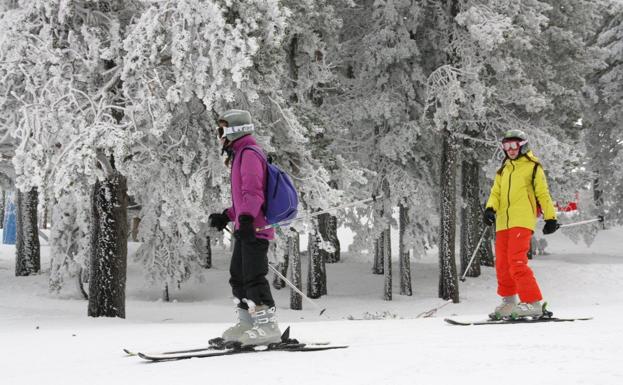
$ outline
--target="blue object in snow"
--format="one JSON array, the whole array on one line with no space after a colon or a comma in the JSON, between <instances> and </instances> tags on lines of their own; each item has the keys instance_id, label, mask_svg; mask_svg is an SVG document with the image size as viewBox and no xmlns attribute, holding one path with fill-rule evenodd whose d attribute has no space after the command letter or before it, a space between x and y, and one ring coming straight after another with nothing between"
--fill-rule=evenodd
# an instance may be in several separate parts
<instances>
[{"instance_id":1,"label":"blue object in snow","mask_svg":"<svg viewBox=\"0 0 623 385\"><path fill-rule=\"evenodd\" d=\"M3 244L9 244L14 245L16 242L16 208L15 204L13 200L13 194L10 194L5 207L5 214L3 224Z\"/></svg>"}]
</instances>

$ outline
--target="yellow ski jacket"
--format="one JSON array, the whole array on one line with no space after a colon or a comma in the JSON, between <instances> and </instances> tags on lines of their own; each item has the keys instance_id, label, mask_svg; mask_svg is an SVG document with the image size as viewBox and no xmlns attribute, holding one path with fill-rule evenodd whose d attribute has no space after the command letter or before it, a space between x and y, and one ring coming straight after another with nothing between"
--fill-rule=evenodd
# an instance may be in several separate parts
<instances>
[{"instance_id":1,"label":"yellow ski jacket","mask_svg":"<svg viewBox=\"0 0 623 385\"><path fill-rule=\"evenodd\" d=\"M537 157L530 151L524 155L520 155L516 160L507 159L500 170L496 174L486 206L493 209L496 213L496 231L504 230L515 227L522 227L534 230L537 218L537 200L542 209L544 220L556 219L556 212L549 191L544 171ZM535 170L535 165L537 166L533 184L533 174Z\"/></svg>"}]
</instances>

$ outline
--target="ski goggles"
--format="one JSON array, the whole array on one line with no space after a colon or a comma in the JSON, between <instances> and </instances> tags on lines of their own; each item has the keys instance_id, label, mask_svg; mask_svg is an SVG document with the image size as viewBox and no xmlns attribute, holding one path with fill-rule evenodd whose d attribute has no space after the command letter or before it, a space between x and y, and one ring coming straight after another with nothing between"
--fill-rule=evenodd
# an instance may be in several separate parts
<instances>
[{"instance_id":1,"label":"ski goggles","mask_svg":"<svg viewBox=\"0 0 623 385\"><path fill-rule=\"evenodd\" d=\"M510 141L505 141L501 143L502 148L506 151L511 150L516 150L522 148L520 147L524 145L528 142L527 141L523 141L514 140Z\"/></svg>"},{"instance_id":2,"label":"ski goggles","mask_svg":"<svg viewBox=\"0 0 623 385\"><path fill-rule=\"evenodd\" d=\"M224 136L237 133L244 132L253 132L254 130L254 125L252 124L243 124L245 125L236 126L228 127L230 126L222 127L218 126L217 129L218 135L220 139Z\"/></svg>"}]
</instances>

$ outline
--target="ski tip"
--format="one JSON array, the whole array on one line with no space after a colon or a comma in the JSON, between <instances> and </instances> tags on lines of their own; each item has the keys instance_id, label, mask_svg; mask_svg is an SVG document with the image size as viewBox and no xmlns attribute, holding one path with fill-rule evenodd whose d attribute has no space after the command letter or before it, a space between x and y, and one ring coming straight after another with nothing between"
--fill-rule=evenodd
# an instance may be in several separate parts
<instances>
[{"instance_id":1,"label":"ski tip","mask_svg":"<svg viewBox=\"0 0 623 385\"><path fill-rule=\"evenodd\" d=\"M138 354L136 353L124 348L123 350L126 354L128 356L135 356Z\"/></svg>"},{"instance_id":2,"label":"ski tip","mask_svg":"<svg viewBox=\"0 0 623 385\"><path fill-rule=\"evenodd\" d=\"M444 318L444 321L452 325L466 325L465 323L459 322L449 318Z\"/></svg>"}]
</instances>

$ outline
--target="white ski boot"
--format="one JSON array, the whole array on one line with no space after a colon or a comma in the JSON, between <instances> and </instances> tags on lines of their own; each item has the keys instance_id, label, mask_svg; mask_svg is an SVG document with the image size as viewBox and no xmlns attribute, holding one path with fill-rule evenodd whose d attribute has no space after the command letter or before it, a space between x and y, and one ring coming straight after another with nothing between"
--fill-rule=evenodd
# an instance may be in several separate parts
<instances>
[{"instance_id":1,"label":"white ski boot","mask_svg":"<svg viewBox=\"0 0 623 385\"><path fill-rule=\"evenodd\" d=\"M516 304L512 310L510 315L512 319L527 318L527 317L534 318L539 318L543 316L543 306L540 301L529 303L525 303L523 302Z\"/></svg>"},{"instance_id":2,"label":"white ski boot","mask_svg":"<svg viewBox=\"0 0 623 385\"><path fill-rule=\"evenodd\" d=\"M517 304L519 302L515 294L511 296L502 297L502 303L497 306L496 307L493 313L489 314L490 319L499 320L511 317L513 309Z\"/></svg>"},{"instance_id":3,"label":"white ski boot","mask_svg":"<svg viewBox=\"0 0 623 385\"><path fill-rule=\"evenodd\" d=\"M248 310L237 307L238 322L223 332L222 337L226 342L231 342L238 341L242 336L245 332L253 328L253 320Z\"/></svg>"},{"instance_id":4,"label":"white ski boot","mask_svg":"<svg viewBox=\"0 0 623 385\"><path fill-rule=\"evenodd\" d=\"M276 320L276 308L263 305L255 307L250 307L249 313L253 320L253 327L250 329L245 331L241 337L237 340L244 346L251 345L268 345L272 343L277 343L281 342L281 333Z\"/></svg>"}]
</instances>

